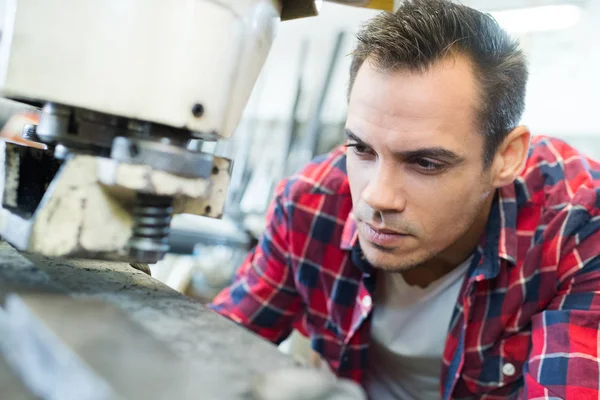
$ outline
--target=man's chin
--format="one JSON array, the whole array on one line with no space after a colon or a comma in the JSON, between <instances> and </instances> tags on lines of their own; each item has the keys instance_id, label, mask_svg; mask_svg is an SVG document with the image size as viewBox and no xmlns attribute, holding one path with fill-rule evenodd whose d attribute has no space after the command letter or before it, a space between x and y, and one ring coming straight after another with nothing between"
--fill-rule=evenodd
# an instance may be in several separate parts
<instances>
[{"instance_id":1,"label":"man's chin","mask_svg":"<svg viewBox=\"0 0 600 400\"><path fill-rule=\"evenodd\" d=\"M402 265L394 264L389 264L381 263L375 264L371 263L372 267L377 270L390 273L401 273L409 271L418 268L422 265L421 263L415 264L400 264Z\"/></svg>"},{"instance_id":2,"label":"man's chin","mask_svg":"<svg viewBox=\"0 0 600 400\"><path fill-rule=\"evenodd\" d=\"M381 270L388 272L404 272L418 267L426 261L425 257L418 257L417 254L413 253L412 254L399 252L398 249L385 248L369 243L365 245L360 244L366 259L372 267Z\"/></svg>"}]
</instances>

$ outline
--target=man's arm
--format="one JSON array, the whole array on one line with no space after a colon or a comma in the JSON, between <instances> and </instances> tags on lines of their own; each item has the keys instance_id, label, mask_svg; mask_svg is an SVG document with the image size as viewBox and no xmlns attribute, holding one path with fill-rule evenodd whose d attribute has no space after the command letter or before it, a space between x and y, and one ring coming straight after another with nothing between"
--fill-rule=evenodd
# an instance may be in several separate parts
<instances>
[{"instance_id":1,"label":"man's arm","mask_svg":"<svg viewBox=\"0 0 600 400\"><path fill-rule=\"evenodd\" d=\"M524 389L521 397L529 399L598 399L600 395L600 233L600 217L596 216L588 221L569 241L562 254L558 267L560 281L557 295L543 312L534 316L532 322L532 344L530 358L524 370Z\"/></svg>"},{"instance_id":2,"label":"man's arm","mask_svg":"<svg viewBox=\"0 0 600 400\"><path fill-rule=\"evenodd\" d=\"M288 253L289 249L288 234L290 221L286 208L284 192L286 180L278 186L275 197L267 213L267 227L254 251L250 253L238 271L232 285L221 292L209 307L220 314L229 318L271 341L277 343L285 339L291 331L293 323L301 307L301 300L296 290L292 271L290 266Z\"/></svg>"}]
</instances>

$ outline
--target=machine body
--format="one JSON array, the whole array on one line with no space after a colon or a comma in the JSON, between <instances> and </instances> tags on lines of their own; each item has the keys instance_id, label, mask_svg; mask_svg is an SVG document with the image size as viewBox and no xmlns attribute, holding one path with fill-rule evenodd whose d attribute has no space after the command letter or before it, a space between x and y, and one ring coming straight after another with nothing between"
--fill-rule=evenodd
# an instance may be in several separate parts
<instances>
[{"instance_id":1,"label":"machine body","mask_svg":"<svg viewBox=\"0 0 600 400\"><path fill-rule=\"evenodd\" d=\"M156 262L168 251L167 237L171 216L175 213L189 213L217 217L221 214L229 178L230 161L202 152L202 143L230 137L241 116L243 109L270 48L283 5L273 0L180 0L173 2L154 0L8 0L0 51L0 88L4 97L41 107L38 125L27 128L27 138L45 145L44 149L9 143L1 143L2 207L0 234L20 250L56 257L78 257Z\"/></svg>"}]
</instances>

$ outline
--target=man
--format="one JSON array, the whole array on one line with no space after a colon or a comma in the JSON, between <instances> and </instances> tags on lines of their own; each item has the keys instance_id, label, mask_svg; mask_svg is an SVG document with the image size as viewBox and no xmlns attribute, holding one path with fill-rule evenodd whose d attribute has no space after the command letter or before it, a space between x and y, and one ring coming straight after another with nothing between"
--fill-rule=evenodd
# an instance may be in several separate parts
<instances>
[{"instance_id":1,"label":"man","mask_svg":"<svg viewBox=\"0 0 600 400\"><path fill-rule=\"evenodd\" d=\"M337 375L361 382L373 399L476 398L550 398L597 399L600 394L600 270L599 165L558 140L531 136L527 128L518 125L524 106L527 71L524 54L491 17L464 6L441 0L415 0L404 2L396 13L379 15L361 30L351 69L346 146L320 158L280 185L268 215L268 227L259 244L238 272L235 282L214 300L213 309L276 343L282 341L294 326L310 338L314 348Z\"/></svg>"}]
</instances>

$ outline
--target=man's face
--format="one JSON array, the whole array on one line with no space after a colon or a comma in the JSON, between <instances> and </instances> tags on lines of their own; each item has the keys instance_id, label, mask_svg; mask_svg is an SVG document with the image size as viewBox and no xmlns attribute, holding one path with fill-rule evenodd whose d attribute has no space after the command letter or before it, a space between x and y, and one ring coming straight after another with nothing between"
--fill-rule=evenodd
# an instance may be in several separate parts
<instances>
[{"instance_id":1,"label":"man's face","mask_svg":"<svg viewBox=\"0 0 600 400\"><path fill-rule=\"evenodd\" d=\"M350 96L346 132L348 139L347 168L360 244L368 261L377 268L398 272L431 262L461 262L460 254L470 251L486 219L493 190L491 172L483 170L484 139L476 127L477 109L480 100L470 63L465 57L457 56L441 62L426 72L414 73L405 71L381 72L367 60L358 73Z\"/></svg>"}]
</instances>

